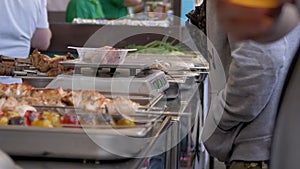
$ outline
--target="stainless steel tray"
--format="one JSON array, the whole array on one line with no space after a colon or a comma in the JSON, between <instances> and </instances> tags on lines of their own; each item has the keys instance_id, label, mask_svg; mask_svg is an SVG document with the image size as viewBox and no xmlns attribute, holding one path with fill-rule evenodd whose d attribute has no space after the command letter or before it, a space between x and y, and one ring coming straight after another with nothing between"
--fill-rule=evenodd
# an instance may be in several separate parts
<instances>
[{"instance_id":1,"label":"stainless steel tray","mask_svg":"<svg viewBox=\"0 0 300 169\"><path fill-rule=\"evenodd\" d=\"M148 67L149 67L149 65L144 63L129 63L125 61L125 63L121 64L105 64L93 63L89 63L82 61L79 59L74 59L76 60L71 60L58 62L62 65L72 67L80 67L97 68L116 68L133 69L144 69Z\"/></svg>"},{"instance_id":2,"label":"stainless steel tray","mask_svg":"<svg viewBox=\"0 0 300 169\"><path fill-rule=\"evenodd\" d=\"M30 85L36 88L45 88L54 78L55 77L50 77L34 76L15 76L18 78L22 78L22 81L29 85Z\"/></svg>"},{"instance_id":3,"label":"stainless steel tray","mask_svg":"<svg viewBox=\"0 0 300 169\"><path fill-rule=\"evenodd\" d=\"M148 136L151 136L154 126L162 119L162 115L160 114L147 113L150 107L146 106L144 109L145 114L134 114L127 116L135 119L136 123L134 126L129 126L111 125L103 123L82 123L81 128L46 128L27 126L15 126L11 125L5 126L0 126L0 148L11 155L22 156L45 157L82 159L105 160L115 160L136 157L151 140ZM77 108L70 106L63 107L57 106L35 106L39 112L46 111L52 111L64 114L75 115L81 119L92 116L97 117L100 115L96 113L89 113ZM157 110L151 106L153 111L157 112L162 111L161 109ZM79 127L77 126L67 126L70 127Z\"/></svg>"},{"instance_id":4,"label":"stainless steel tray","mask_svg":"<svg viewBox=\"0 0 300 169\"><path fill-rule=\"evenodd\" d=\"M41 128L35 127L13 126L0 126L0 148L11 155L24 156L52 157L59 158L75 158L82 159L105 160L114 160L135 157L148 143L151 140L145 138L150 135L154 124L152 122L144 125L139 125L132 127L123 127L113 128L106 126L105 127L97 126L97 128Z\"/></svg>"},{"instance_id":5,"label":"stainless steel tray","mask_svg":"<svg viewBox=\"0 0 300 169\"><path fill-rule=\"evenodd\" d=\"M135 53L131 53L133 54L129 54L126 58L125 63L137 63L141 62L148 65L154 62L154 61L171 63L170 64L170 69L175 70L188 70L196 68L199 69L207 69L209 68L209 64L205 58L201 55L192 54L180 55L157 54L147 54ZM191 67L189 66L192 65Z\"/></svg>"},{"instance_id":6,"label":"stainless steel tray","mask_svg":"<svg viewBox=\"0 0 300 169\"><path fill-rule=\"evenodd\" d=\"M118 96L121 96L129 99L140 104L141 106L141 107L149 109L150 108L155 105L155 104L163 99L164 95L162 93L157 95L152 95L133 93L117 93L101 92L104 96L108 98L113 99Z\"/></svg>"},{"instance_id":7,"label":"stainless steel tray","mask_svg":"<svg viewBox=\"0 0 300 169\"><path fill-rule=\"evenodd\" d=\"M167 77L169 82L181 83L185 83L186 79L190 77L196 77L208 74L209 70L209 64L205 58L201 55L192 54L182 55L169 55L161 54L163 55L153 54L146 54L135 53L127 55L125 62L130 63L140 63L138 62L144 63L152 66L153 63L157 64L164 63L161 65L165 64L169 66L163 66L166 68L157 68L162 70L168 75Z\"/></svg>"}]
</instances>

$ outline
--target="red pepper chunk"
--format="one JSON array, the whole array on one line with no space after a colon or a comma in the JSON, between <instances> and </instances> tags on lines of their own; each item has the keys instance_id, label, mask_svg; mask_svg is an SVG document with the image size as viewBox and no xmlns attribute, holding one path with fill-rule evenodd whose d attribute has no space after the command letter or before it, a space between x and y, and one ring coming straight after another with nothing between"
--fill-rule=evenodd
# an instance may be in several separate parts
<instances>
[{"instance_id":1,"label":"red pepper chunk","mask_svg":"<svg viewBox=\"0 0 300 169\"><path fill-rule=\"evenodd\" d=\"M77 128L81 128L80 123L80 122L76 116L64 115L62 116L61 117L61 123L63 126L64 127Z\"/></svg>"},{"instance_id":2,"label":"red pepper chunk","mask_svg":"<svg viewBox=\"0 0 300 169\"><path fill-rule=\"evenodd\" d=\"M31 126L31 124L34 120L38 119L41 115L40 113L32 111L26 111L24 117L24 122L25 126Z\"/></svg>"}]
</instances>

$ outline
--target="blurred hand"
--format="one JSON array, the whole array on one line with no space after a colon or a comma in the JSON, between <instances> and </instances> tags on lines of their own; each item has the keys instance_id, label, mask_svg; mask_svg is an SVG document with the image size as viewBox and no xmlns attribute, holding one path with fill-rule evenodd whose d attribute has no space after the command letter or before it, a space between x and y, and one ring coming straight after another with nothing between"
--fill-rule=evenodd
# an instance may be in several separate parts
<instances>
[{"instance_id":1,"label":"blurred hand","mask_svg":"<svg viewBox=\"0 0 300 169\"><path fill-rule=\"evenodd\" d=\"M217 6L218 18L224 29L228 33L238 40L253 39L259 38L268 35L271 31L273 27L274 23L276 19L279 15L281 11L281 6L279 5L276 7L266 8L268 7L249 7L244 5L228 2L231 0L217 0Z\"/></svg>"}]
</instances>

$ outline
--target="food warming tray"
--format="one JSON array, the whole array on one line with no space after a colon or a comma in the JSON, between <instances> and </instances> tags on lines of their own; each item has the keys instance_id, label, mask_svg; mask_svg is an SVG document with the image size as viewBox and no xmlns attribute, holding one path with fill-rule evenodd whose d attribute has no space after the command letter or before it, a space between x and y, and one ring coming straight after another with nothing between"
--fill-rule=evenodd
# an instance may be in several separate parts
<instances>
[{"instance_id":1,"label":"food warming tray","mask_svg":"<svg viewBox=\"0 0 300 169\"><path fill-rule=\"evenodd\" d=\"M136 157L137 154L147 145L150 140L146 138L152 133L153 121L146 124L138 125L131 127L122 127L112 128L108 126L97 126L97 128L43 128L35 127L13 126L0 126L0 148L4 151L11 155L24 156L46 157L65 158L87 159L100 160L112 160Z\"/></svg>"},{"instance_id":2,"label":"food warming tray","mask_svg":"<svg viewBox=\"0 0 300 169\"><path fill-rule=\"evenodd\" d=\"M153 106L162 98L161 96L157 98L152 98L139 107L147 113L130 115L130 117L134 117L137 121L135 126L114 126L101 124L93 126L86 125L81 128L44 128L36 127L14 126L0 126L0 149L1 149L11 155L22 156L42 157L65 158L82 159L105 160L115 160L135 157L148 145L152 138L150 137L153 133L153 129L157 122L161 120L161 114L147 114L148 110L160 112L163 110ZM93 114L80 111L71 106L62 107L58 106L36 106L36 110L44 110L62 112L70 114L76 112L80 117L82 114L89 115ZM144 96L136 96L135 101L144 102ZM109 93L105 93L106 96Z\"/></svg>"},{"instance_id":3,"label":"food warming tray","mask_svg":"<svg viewBox=\"0 0 300 169\"><path fill-rule=\"evenodd\" d=\"M50 77L34 76L14 76L18 78L22 78L22 81L29 85L30 85L36 88L45 88L54 78L55 77Z\"/></svg>"}]
</instances>

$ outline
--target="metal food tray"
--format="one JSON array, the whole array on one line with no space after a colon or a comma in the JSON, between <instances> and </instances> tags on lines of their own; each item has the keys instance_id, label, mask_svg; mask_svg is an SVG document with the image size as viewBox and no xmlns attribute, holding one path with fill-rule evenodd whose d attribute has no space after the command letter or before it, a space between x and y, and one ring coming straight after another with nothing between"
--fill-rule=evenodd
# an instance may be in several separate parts
<instances>
[{"instance_id":1,"label":"metal food tray","mask_svg":"<svg viewBox=\"0 0 300 169\"><path fill-rule=\"evenodd\" d=\"M70 60L58 62L62 65L70 67L81 67L98 68L115 68L138 69L144 69L148 67L149 67L149 65L144 63L138 63L134 64L126 62L125 62L121 64L106 64L94 63L90 63L82 61L80 59L76 59L74 60Z\"/></svg>"},{"instance_id":2,"label":"metal food tray","mask_svg":"<svg viewBox=\"0 0 300 169\"><path fill-rule=\"evenodd\" d=\"M140 17L135 17L119 19L115 20L96 19L90 19L74 18L74 21L73 19L72 23L79 24L91 24L108 25L121 25L138 26L157 27L169 27L171 23L168 19L164 19L158 20L159 19L154 20L153 18L146 18L149 16L138 16Z\"/></svg>"},{"instance_id":3,"label":"metal food tray","mask_svg":"<svg viewBox=\"0 0 300 169\"><path fill-rule=\"evenodd\" d=\"M92 63L88 63L80 60L80 59L76 59L74 60L70 60L59 62L62 65L68 67L73 67L75 71L75 74L82 74L82 68L87 68L96 70L104 68L108 68L112 70L115 69L128 69L130 73L131 76L134 76L137 72L137 70L143 70L149 68L149 66L152 64L148 64L141 62L129 62L131 63L125 61L124 63L120 64L106 64Z\"/></svg>"},{"instance_id":4,"label":"metal food tray","mask_svg":"<svg viewBox=\"0 0 300 169\"><path fill-rule=\"evenodd\" d=\"M85 124L81 126L83 128L73 128L76 126L71 126L72 128L45 128L29 126L18 126L12 125L4 126L0 126L0 148L11 155L23 156L44 157L67 158L103 160L115 160L136 157L151 140L146 137L151 136L153 129L157 122L161 120L161 115L157 114L144 114L129 115L131 118L135 118L136 122L135 126L125 125L111 125L102 123L97 125ZM61 114L72 114L77 113L77 116L82 117L86 115L89 116L100 116L96 113L89 113L70 106L63 107L57 106L35 106L38 111L43 110L59 112Z\"/></svg>"},{"instance_id":5,"label":"metal food tray","mask_svg":"<svg viewBox=\"0 0 300 169\"><path fill-rule=\"evenodd\" d=\"M11 155L20 156L42 157L61 158L86 159L99 160L116 160L136 157L148 145L152 138L147 138L153 135L153 129L157 122L162 120L162 113L163 109L153 106L163 97L160 96L148 102L148 104L140 106L143 113L136 113L128 117L133 117L137 121L135 126L113 126L108 124L100 123L95 125L89 124L82 125L82 128L47 128L19 126L10 125L6 126L0 126L0 149L1 149ZM76 114L80 117L87 115L88 116L97 116L100 114L85 112L80 109L69 106L34 106L39 111L53 111L62 114L68 114L72 115ZM110 94L106 93L104 94L107 96ZM144 99L142 95L142 102ZM150 114L146 112L151 111Z\"/></svg>"},{"instance_id":6,"label":"metal food tray","mask_svg":"<svg viewBox=\"0 0 300 169\"><path fill-rule=\"evenodd\" d=\"M174 70L196 70L201 69L205 70L209 69L209 64L207 60L201 55L193 54L178 55L162 54L145 54L137 53L133 53L127 55L125 62L129 63L131 62L135 63L139 62L143 62L144 64L148 64L148 65L154 62L155 61L159 61L173 63L186 63L187 65L191 64L195 65L190 67L189 66L185 67L183 67L183 69L177 67L175 68L171 66L171 69Z\"/></svg>"},{"instance_id":7,"label":"metal food tray","mask_svg":"<svg viewBox=\"0 0 300 169\"><path fill-rule=\"evenodd\" d=\"M123 97L139 104L138 108L143 110L147 110L162 111L167 107L154 107L157 103L161 101L164 102L165 100L165 95L166 94L162 93L156 95L146 94L132 93L106 92L98 91L94 91L100 93L105 97L110 99L114 99L119 96ZM36 105L31 105L37 108L37 110L46 110L55 111L60 113L71 112L76 113L75 111L79 110L73 106L67 106L69 105L61 106L56 106ZM36 89L32 89L32 91L36 91L34 90L40 91L52 89L53 88L34 88ZM70 90L68 89L63 89L66 90Z\"/></svg>"},{"instance_id":8,"label":"metal food tray","mask_svg":"<svg viewBox=\"0 0 300 169\"><path fill-rule=\"evenodd\" d=\"M186 79L190 77L194 77L201 76L207 74L208 74L209 68L209 64L205 58L201 55L191 54L182 55L154 54L150 54L132 53L134 54L129 54L126 58L126 62L129 63L143 63L149 65L160 63L167 63L171 66L166 68L165 72L168 76L167 77L169 82L181 83L185 83Z\"/></svg>"},{"instance_id":9,"label":"metal food tray","mask_svg":"<svg viewBox=\"0 0 300 169\"><path fill-rule=\"evenodd\" d=\"M139 125L134 127L116 128L102 127L96 128L41 128L35 127L13 126L0 126L0 148L4 151L11 155L24 156L49 157L62 158L92 159L97 160L114 160L135 157L148 143L147 139L136 139L139 138L146 138L151 132L153 125L148 124L146 125Z\"/></svg>"},{"instance_id":10,"label":"metal food tray","mask_svg":"<svg viewBox=\"0 0 300 169\"><path fill-rule=\"evenodd\" d=\"M29 85L30 85L36 88L45 88L54 78L55 77L51 77L35 76L16 76L14 77L21 78L22 80L22 81Z\"/></svg>"},{"instance_id":11,"label":"metal food tray","mask_svg":"<svg viewBox=\"0 0 300 169\"><path fill-rule=\"evenodd\" d=\"M163 99L164 95L162 93L157 95L150 95L134 93L117 93L101 92L105 97L113 99L118 96L121 96L126 97L131 100L140 104L143 108L147 108L148 109L155 105L155 104Z\"/></svg>"},{"instance_id":12,"label":"metal food tray","mask_svg":"<svg viewBox=\"0 0 300 169\"><path fill-rule=\"evenodd\" d=\"M67 80L68 80L68 77L64 76L62 77L58 77L61 79L53 79L55 80L51 82L43 89L54 89L60 87L61 87L65 90L71 90L69 89L76 90L93 90L98 91L103 95L108 98L113 99L117 97L117 96L121 96L125 98L127 98L135 102L138 102L140 105L144 106L148 106L150 104L154 104L159 101L163 97L163 93L160 93L155 95L151 94L134 93L130 93L122 92L124 93L118 92L107 92L97 90L97 86L96 85L101 85L101 83L95 83L97 84L95 85L86 83L82 85L86 85L85 86L77 85L80 87L74 86L73 87L71 82L70 84ZM37 89L40 90L44 90L42 89ZM62 79L64 80L59 80Z\"/></svg>"}]
</instances>

